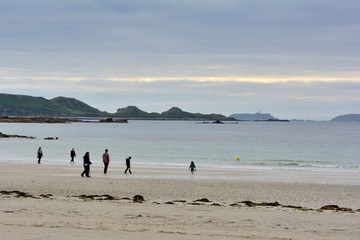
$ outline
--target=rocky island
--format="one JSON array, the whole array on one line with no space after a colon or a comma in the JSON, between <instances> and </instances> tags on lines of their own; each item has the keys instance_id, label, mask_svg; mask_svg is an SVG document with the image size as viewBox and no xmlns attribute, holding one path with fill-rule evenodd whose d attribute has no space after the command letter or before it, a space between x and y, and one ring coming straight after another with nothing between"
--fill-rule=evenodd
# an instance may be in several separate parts
<instances>
[{"instance_id":1,"label":"rocky island","mask_svg":"<svg viewBox=\"0 0 360 240\"><path fill-rule=\"evenodd\" d=\"M35 137L29 136L15 135L3 134L1 131L0 133L0 138L20 138L31 139L35 139Z\"/></svg>"},{"instance_id":2,"label":"rocky island","mask_svg":"<svg viewBox=\"0 0 360 240\"><path fill-rule=\"evenodd\" d=\"M0 122L15 123L63 123L78 122L79 120L67 118L51 117L0 117Z\"/></svg>"}]
</instances>

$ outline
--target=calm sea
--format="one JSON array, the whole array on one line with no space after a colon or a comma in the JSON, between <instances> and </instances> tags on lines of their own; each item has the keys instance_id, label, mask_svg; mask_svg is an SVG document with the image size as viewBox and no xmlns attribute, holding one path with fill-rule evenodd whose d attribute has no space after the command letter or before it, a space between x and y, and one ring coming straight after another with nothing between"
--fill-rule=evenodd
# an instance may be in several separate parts
<instances>
[{"instance_id":1,"label":"calm sea","mask_svg":"<svg viewBox=\"0 0 360 240\"><path fill-rule=\"evenodd\" d=\"M69 155L71 148L75 148L77 155L74 162L81 165L84 153L88 151L94 164L102 164L101 156L105 148L109 149L112 164L123 165L126 156L132 156L134 164L158 166L182 166L187 167L192 160L200 167L223 168L278 169L345 172L360 172L360 123L352 122L341 123L333 122L242 122L235 124L203 124L198 122L178 121L131 121L127 124L115 123L82 123L60 124L38 124L0 123L0 132L8 134L15 134L37 137L33 140L12 138L8 139L0 139L0 161L36 163L36 154L38 147L42 147L44 154L43 163L69 163L70 159ZM59 140L43 140L47 137L57 137Z\"/></svg>"}]
</instances>

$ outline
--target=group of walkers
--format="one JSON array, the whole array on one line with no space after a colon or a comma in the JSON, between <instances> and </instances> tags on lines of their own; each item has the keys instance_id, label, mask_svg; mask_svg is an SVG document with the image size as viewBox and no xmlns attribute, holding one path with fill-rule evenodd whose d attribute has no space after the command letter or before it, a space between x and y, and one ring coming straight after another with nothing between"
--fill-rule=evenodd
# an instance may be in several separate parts
<instances>
[{"instance_id":1,"label":"group of walkers","mask_svg":"<svg viewBox=\"0 0 360 240\"><path fill-rule=\"evenodd\" d=\"M81 174L82 177L87 176L85 177L90 177L90 165L92 165L92 163L90 160L90 153L88 152L87 151L83 157L83 165L84 169L82 173ZM102 158L104 166L104 171L103 169L104 174L107 174L108 168L110 161L110 156L107 149L106 148L104 154L103 152ZM131 163L130 165L131 156L130 156L126 158L126 168L124 172L126 175L128 170L130 174L132 174L131 169ZM70 152L70 164L74 166L74 158L76 157L76 153L74 148L72 148ZM43 156L43 153L41 147L39 147L37 153L38 164L41 164L41 160Z\"/></svg>"},{"instance_id":2,"label":"group of walkers","mask_svg":"<svg viewBox=\"0 0 360 240\"><path fill-rule=\"evenodd\" d=\"M87 151L83 157L83 165L84 169L82 173L81 174L82 177L87 176L85 177L90 177L90 165L92 165L92 163L90 160L90 153L88 152ZM102 158L104 166L104 171L103 169L104 174L107 174L108 167L110 162L110 156L107 149L106 148L104 154L103 152ZM123 174L127 174L127 170L131 174L132 174L131 169L131 163L130 165L131 156L130 156L126 158L126 168ZM43 156L43 153L41 147L39 147L37 153L38 164L40 164ZM74 147L70 152L70 158L71 156L70 163L72 165L74 165L74 158L76 157L76 153ZM194 162L192 160L189 167L189 168L192 174L196 171L196 167Z\"/></svg>"},{"instance_id":3,"label":"group of walkers","mask_svg":"<svg viewBox=\"0 0 360 240\"><path fill-rule=\"evenodd\" d=\"M81 174L82 177L87 176L85 177L90 177L90 166L92 163L90 160L90 153L88 152L87 151L83 157L83 162L84 170ZM108 168L110 161L110 156L108 152L108 149L105 149L105 151L102 156L102 158L104 166L103 173L106 174L107 174ZM129 169L129 171L130 175L132 173L131 170L130 162L131 156L127 157L129 158L126 158L126 169L124 173L126 174ZM70 164L73 164L74 160L73 159L76 155L75 151L73 148L70 153L71 161L70 159Z\"/></svg>"}]
</instances>

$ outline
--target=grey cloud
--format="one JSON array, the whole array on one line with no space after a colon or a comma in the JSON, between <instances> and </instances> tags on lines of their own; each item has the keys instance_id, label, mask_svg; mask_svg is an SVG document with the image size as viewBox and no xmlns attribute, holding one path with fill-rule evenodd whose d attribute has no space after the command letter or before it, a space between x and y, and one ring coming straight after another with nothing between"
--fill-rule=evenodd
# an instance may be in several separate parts
<instances>
[{"instance_id":1,"label":"grey cloud","mask_svg":"<svg viewBox=\"0 0 360 240\"><path fill-rule=\"evenodd\" d=\"M321 109L328 109L327 116L332 114L331 107L351 112L358 100L359 85L355 83L340 82L350 76L358 77L360 72L359 44L360 40L360 5L358 0L337 1L333 0L296 0L292 1L272 0L199 0L195 1L143 0L122 1L108 0L71 0L55 1L36 0L20 1L0 0L0 75L1 91L8 91L49 96L66 95L72 97L78 96L101 109L107 110L131 104L141 104L146 111L162 111L173 105L178 105L188 111L231 113L237 109L248 112L266 109L290 112L294 109L303 109L304 114L310 111L309 105L314 105L314 113L319 114ZM262 76L278 77L324 76L337 77L340 83L313 83L274 84L270 85L243 83L196 83L185 81L150 83L113 82L104 80L117 77L132 79L138 77L173 77L186 80L186 76L230 76L251 77ZM46 80L51 78L58 79L76 77L93 80L80 82L62 82ZM116 105L98 100L109 97ZM32 82L36 78L45 80Z\"/></svg>"}]
</instances>

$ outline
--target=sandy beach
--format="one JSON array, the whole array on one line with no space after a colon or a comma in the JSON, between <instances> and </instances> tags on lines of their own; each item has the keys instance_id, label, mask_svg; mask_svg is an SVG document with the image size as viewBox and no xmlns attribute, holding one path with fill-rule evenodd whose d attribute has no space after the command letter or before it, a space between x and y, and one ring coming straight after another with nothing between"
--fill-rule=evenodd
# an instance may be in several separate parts
<instances>
[{"instance_id":1,"label":"sandy beach","mask_svg":"<svg viewBox=\"0 0 360 240\"><path fill-rule=\"evenodd\" d=\"M80 164L72 166L66 165L11 163L2 162L0 166L0 223L1 239L171 239L335 239L357 239L360 235L360 182L357 174L344 176L329 173L277 172L250 170L200 169L193 175L186 169L177 168L133 167L133 174L124 175L122 167L110 165L108 174L104 176L100 165L91 168L91 178L81 178L82 167Z\"/></svg>"}]
</instances>

